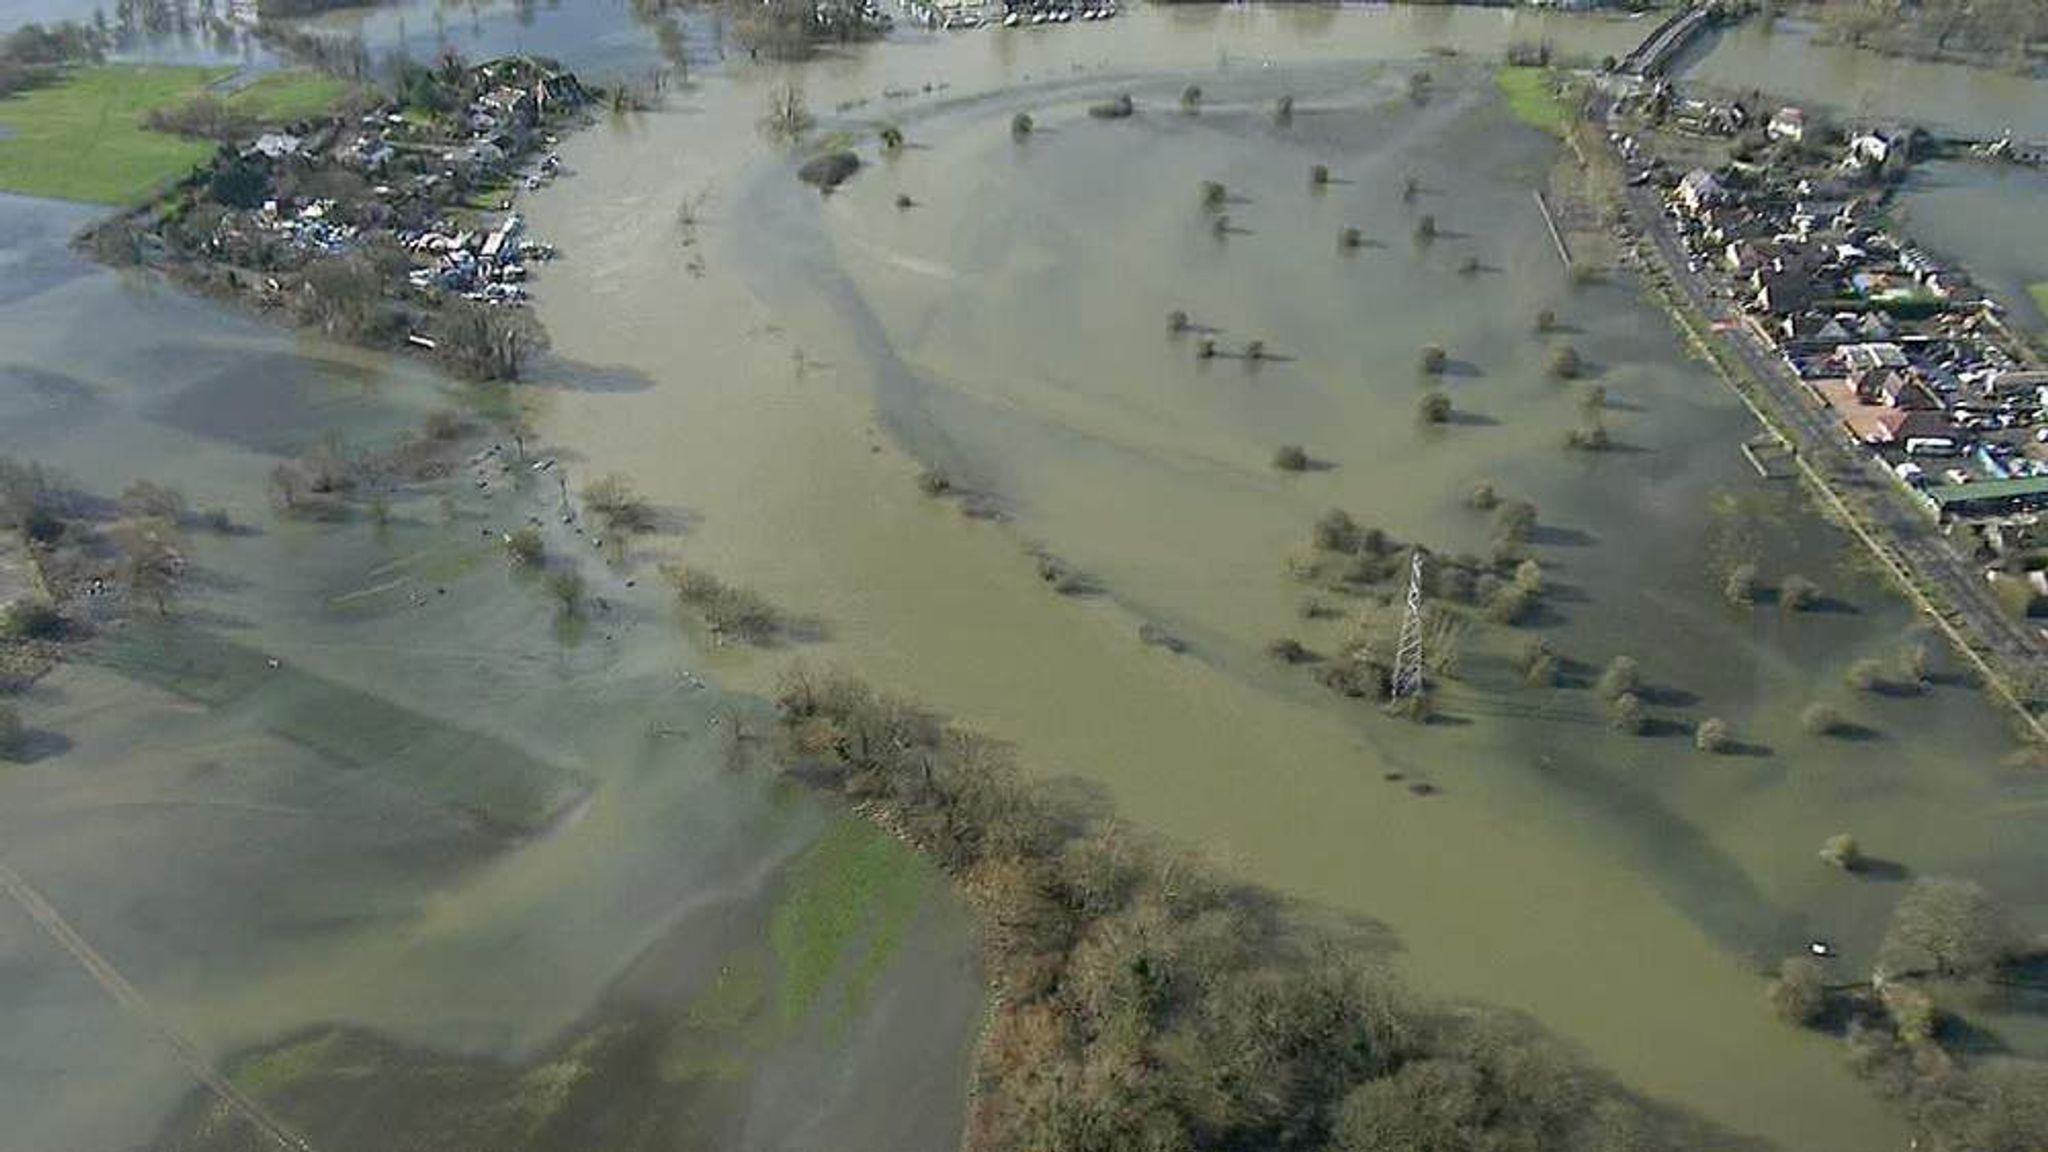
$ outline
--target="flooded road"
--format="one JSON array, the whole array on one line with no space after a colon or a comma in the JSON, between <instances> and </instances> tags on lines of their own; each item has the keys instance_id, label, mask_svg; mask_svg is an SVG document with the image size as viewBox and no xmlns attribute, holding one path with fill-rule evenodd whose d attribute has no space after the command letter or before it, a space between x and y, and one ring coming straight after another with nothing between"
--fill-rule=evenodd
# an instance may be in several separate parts
<instances>
[{"instance_id":1,"label":"flooded road","mask_svg":"<svg viewBox=\"0 0 2048 1152\"><path fill-rule=\"evenodd\" d=\"M374 447L416 428L430 409L479 401L418 366L300 340L273 325L82 263L63 244L91 209L0 199L0 453L38 460L103 498L140 479L179 486L197 509L224 509L237 532L187 531L194 570L169 620L139 619L102 636L21 700L35 754L0 771L0 853L153 1005L154 1013L319 1148L411 1139L438 1114L391 1105L374 1135L351 1129L365 1093L462 1060L509 1079L477 1106L513 1103L555 1126L525 1133L518 1147L586 1147L584 1112L638 1125L635 1140L713 1139L723 1148L811 1147L822 1127L845 1147L942 1149L956 1143L980 988L967 925L929 869L890 842L759 772L733 770L732 722L758 705L683 677L710 664L674 626L648 572L611 565L564 526L550 534L551 551L583 547L594 606L565 621L534 580L509 572L492 531L551 507L553 485L506 480L393 491L385 524L367 515L321 524L272 514L266 473L322 440ZM13 903L0 906L0 1097L13 1147L206 1147L235 1136L190 1106L196 1086L138 1015L123 1011ZM868 884L822 916L819 895L850 859ZM373 1046L374 1061L321 1041L337 1027ZM543 1070L561 1090L532 1096Z\"/></svg>"},{"instance_id":2,"label":"flooded road","mask_svg":"<svg viewBox=\"0 0 2048 1152\"><path fill-rule=\"evenodd\" d=\"M855 139L870 167L822 203L753 127L778 70L742 70L567 144L578 179L528 201L536 225L572 254L539 285L539 309L563 353L606 368L603 387L540 386L548 429L691 510L684 555L829 625L820 652L1016 742L1032 766L1095 784L1119 810L1293 896L1384 921L1417 982L1526 1010L1639 1088L1786 1147L1848 1150L1903 1145L1901 1130L1824 1039L1783 1028L1761 1005L1764 969L1819 936L1865 965L1897 889L1844 881L1813 858L1821 839L1845 827L1908 870L1978 875L2038 923L2040 781L2001 764L2009 747L1996 716L1965 687L1911 699L1859 697L1841 684L1854 659L1891 657L1916 638L1910 614L1790 492L1757 479L1735 451L1747 418L1622 281L1572 291L1529 199L1553 146L1507 119L1481 66L1423 54L1447 45L1482 63L1511 40L1547 34L1566 52L1613 52L1636 34L1627 21L1553 22L1475 11L1233 9L1156 12L1057 32L921 37L811 64L798 74L824 133ZM1489 522L1461 504L1480 479L1543 509L1537 553L1562 592L1542 635L1594 668L1622 652L1640 658L1676 734L1650 740L1612 735L1589 693L1518 688L1511 633L1479 631L1445 700L1451 722L1419 731L1342 701L1260 655L1283 633L1327 647L1336 626L1303 622L1285 563L1325 507L1441 548L1483 549ZM1770 577L1801 571L1827 585L1841 610L1804 616L1724 606L1713 564L1714 507L1739 509ZM1531 318L1554 308L1612 400L1605 417L1626 450L1588 457L1563 452L1578 393L1547 378ZM1435 341L1455 359L1445 387L1466 417L1433 435L1414 425L1417 350ZM1280 359L1199 363L1163 327L1183 307L1229 347L1260 338ZM931 464L990 494L1010 519L984 523L920 495L912 478ZM1861 745L1805 737L1796 716L1816 698L1840 705L1880 735ZM1764 755L1717 758L1694 753L1685 726L1721 715ZM1095 597L1055 596L1033 570L1042 547L1101 584ZM1226 184L1233 232L1218 243L1197 200L1201 180ZM1267 461L1290 441L1335 467L1280 477ZM1138 117L1104 124L1083 109L1119 90L1137 95ZM1160 624L1190 645L1181 657L1140 642L1140 623ZM884 158L872 135L882 122L903 125L910 146ZM1435 214L1444 236L1425 249L1411 241L1415 211ZM1382 777L1426 778L1445 793L1425 801ZM1405 96L1416 66L1438 75L1426 104ZM1345 257L1335 243L1347 223L1377 243ZM1271 100L1296 94L1295 125L1275 131ZM1306 170L1321 161L1342 179L1315 197ZM1020 145L1007 125L1022 110L1042 128ZM1199 117L1175 107L1190 82L1205 90ZM1398 196L1409 171L1428 189L1414 207Z\"/></svg>"}]
</instances>

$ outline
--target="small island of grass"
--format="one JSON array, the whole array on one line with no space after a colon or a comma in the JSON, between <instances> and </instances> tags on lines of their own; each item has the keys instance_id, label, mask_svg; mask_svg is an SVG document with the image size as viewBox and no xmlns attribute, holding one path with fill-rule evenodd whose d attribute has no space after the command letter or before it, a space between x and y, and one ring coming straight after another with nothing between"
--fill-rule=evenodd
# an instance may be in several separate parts
<instances>
[{"instance_id":1,"label":"small island of grass","mask_svg":"<svg viewBox=\"0 0 2048 1152\"><path fill-rule=\"evenodd\" d=\"M1503 65L1495 70L1495 79L1513 115L1522 122L1547 133L1562 136L1570 119L1570 111L1556 93L1550 70L1540 66Z\"/></svg>"},{"instance_id":2,"label":"small island of grass","mask_svg":"<svg viewBox=\"0 0 2048 1152\"><path fill-rule=\"evenodd\" d=\"M23 92L0 103L0 190L28 195L109 204L134 202L204 162L215 151L216 144L147 130L143 124L151 111L189 101L230 71L196 66L103 65L76 69L54 83Z\"/></svg>"}]
</instances>

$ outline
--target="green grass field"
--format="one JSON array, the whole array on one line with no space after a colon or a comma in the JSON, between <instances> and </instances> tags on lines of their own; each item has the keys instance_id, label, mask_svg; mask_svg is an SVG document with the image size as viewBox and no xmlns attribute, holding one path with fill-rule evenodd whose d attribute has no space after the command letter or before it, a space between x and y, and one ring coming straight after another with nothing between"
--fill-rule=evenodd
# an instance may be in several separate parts
<instances>
[{"instance_id":1,"label":"green grass field","mask_svg":"<svg viewBox=\"0 0 2048 1152\"><path fill-rule=\"evenodd\" d=\"M930 867L899 842L855 817L842 815L792 867L788 890L772 916L770 939L780 970L780 1010L783 1021L793 1024L813 1006L837 973L844 973L844 998L839 1006L848 1016L857 1008L930 888ZM850 958L851 968L840 968Z\"/></svg>"},{"instance_id":2,"label":"green grass field","mask_svg":"<svg viewBox=\"0 0 2048 1152\"><path fill-rule=\"evenodd\" d=\"M1502 66L1495 71L1495 79L1515 117L1531 126L1554 135L1563 136L1569 121L1569 109L1555 95L1549 69L1540 67Z\"/></svg>"},{"instance_id":3,"label":"green grass field","mask_svg":"<svg viewBox=\"0 0 2048 1152\"><path fill-rule=\"evenodd\" d=\"M317 115L332 107L353 91L354 85L338 78L307 70L285 70L264 74L227 98L230 106L265 122L285 122Z\"/></svg>"},{"instance_id":4,"label":"green grass field","mask_svg":"<svg viewBox=\"0 0 2048 1152\"><path fill-rule=\"evenodd\" d=\"M215 150L213 143L150 132L142 126L148 111L186 101L229 72L205 67L117 65L80 69L56 84L30 90L0 103L0 190L36 196L105 203L131 203L204 161Z\"/></svg>"},{"instance_id":5,"label":"green grass field","mask_svg":"<svg viewBox=\"0 0 2048 1152\"><path fill-rule=\"evenodd\" d=\"M2028 291L2036 308L2044 317L2048 317L2048 280L2029 285Z\"/></svg>"}]
</instances>

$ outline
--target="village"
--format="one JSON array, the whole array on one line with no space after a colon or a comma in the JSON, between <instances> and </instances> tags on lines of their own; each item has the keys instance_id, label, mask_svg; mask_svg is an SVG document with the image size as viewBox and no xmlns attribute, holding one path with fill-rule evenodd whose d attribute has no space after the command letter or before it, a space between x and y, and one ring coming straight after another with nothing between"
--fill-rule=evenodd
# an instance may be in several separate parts
<instances>
[{"instance_id":1,"label":"village","mask_svg":"<svg viewBox=\"0 0 2048 1152\"><path fill-rule=\"evenodd\" d=\"M2048 507L2048 375L2037 352L2006 324L2003 306L1973 282L1967 271L1916 245L1886 216L1892 190L1914 163L1958 148L1910 125L1837 125L1806 109L1679 93L1661 80L1622 101L1608 120L1608 142L1627 171L1627 193L1684 271L1681 284L1720 331L1796 382L1808 408L1905 491L1975 560L1999 564L2034 601L2048 595L2048 580L2039 569L2040 512ZM1985 162L2018 162L2009 151L1979 152Z\"/></svg>"},{"instance_id":2,"label":"village","mask_svg":"<svg viewBox=\"0 0 2048 1152\"><path fill-rule=\"evenodd\" d=\"M554 257L553 247L529 235L511 199L562 175L557 136L593 99L575 76L544 60L520 56L467 65L450 56L433 69L415 68L397 85L398 97L262 132L243 142L224 144L214 158L164 197L99 227L87 241L103 253L120 248L127 260L160 267L186 283L293 313L304 322L346 339L436 352L464 375L494 377L515 375L517 355L501 349L507 324L471 314L461 326L445 322L451 309L516 309L526 302L531 265ZM484 348L443 349L454 328L474 335Z\"/></svg>"}]
</instances>

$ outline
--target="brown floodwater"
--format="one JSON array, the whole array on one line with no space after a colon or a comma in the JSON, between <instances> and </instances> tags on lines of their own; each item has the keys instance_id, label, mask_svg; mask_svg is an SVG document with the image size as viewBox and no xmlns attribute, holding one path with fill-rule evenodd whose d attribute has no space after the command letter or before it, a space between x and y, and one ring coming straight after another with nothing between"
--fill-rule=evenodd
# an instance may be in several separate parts
<instances>
[{"instance_id":1,"label":"brown floodwater","mask_svg":"<svg viewBox=\"0 0 2048 1152\"><path fill-rule=\"evenodd\" d=\"M1432 47L1487 61L1511 40L1540 35L1588 56L1620 50L1641 25L1487 11L1238 9L1142 12L1108 25L903 39L794 69L740 68L566 143L575 178L526 200L537 229L569 253L539 283L538 308L562 354L602 369L535 385L547 432L688 511L682 554L825 622L831 639L813 649L1015 742L1036 770L1090 782L1125 814L1285 893L1386 924L1417 984L1526 1011L1640 1090L1786 1148L1860 1150L1904 1144L1900 1122L1847 1072L1832 1041L1780 1026L1761 1001L1766 968L1818 936L1846 949L1845 974L1866 964L1898 886L1846 880L1815 861L1821 839L1845 828L1903 871L1973 874L2040 924L2042 784L2002 763L2009 746L1998 717L1964 686L1911 699L1856 696L1841 681L1854 659L1892 656L1915 635L1911 614L1789 490L1758 479L1736 452L1747 418L1624 280L1572 291L1529 197L1556 153L1498 107L1482 65L1432 57L1435 94L1411 104L1406 76ZM1480 479L1542 507L1537 551L1558 591L1540 633L1594 667L1621 652L1640 658L1671 735L1614 736L1587 691L1519 689L1504 657L1515 637L1479 631L1444 699L1448 722L1418 731L1338 700L1258 654L1274 635L1333 638L1302 623L1284 561L1327 506L1438 547L1482 547L1488 528L1460 499ZM870 167L821 201L754 127L769 88L789 77L804 85L824 133L849 133ZM1710 547L1716 501L1741 508L1768 577L1803 571L1828 587L1835 610L1803 615L1723 607ZM1530 317L1552 307L1612 398L1607 419L1624 448L1592 459L1563 452L1576 395L1546 379ZM1234 359L1201 365L1163 330L1172 307L1285 357L1251 371ZM1446 388L1465 417L1432 434L1415 426L1415 356L1430 341L1451 351ZM1007 519L982 522L920 495L912 478L933 463L990 495ZM1803 736L1796 714L1816 698L1840 705L1869 730L1859 742ZM1063 599L1033 571L1032 548L1045 547L1100 582L1101 595ZM1679 722L1725 717L1756 755L1700 757ZM1217 242L1196 200L1208 178L1231 188L1234 233ZM1288 441L1335 467L1283 478L1267 462ZM1086 104L1128 89L1142 109L1130 122L1092 121ZM731 659L732 682L766 685L780 659ZM1139 623L1159 623L1190 643L1183 656L1140 643ZM883 159L872 136L882 121L904 125L911 146ZM1426 249L1410 241L1415 211L1435 213L1447 235ZM1267 110L1280 91L1298 95L1295 125L1277 131ZM1380 243L1346 257L1335 242L1346 224ZM2039 1043L2031 1020L1996 1021L2020 1048ZM1426 800L1382 778L1392 771L1439 786ZM1318 197L1307 186L1311 162L1342 178ZM1187 83L1206 90L1199 117L1175 107ZM1016 110L1042 128L1020 146L1008 134ZM1428 189L1412 209L1398 195L1408 171ZM694 230L678 224L678 205L702 199Z\"/></svg>"}]
</instances>

